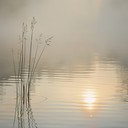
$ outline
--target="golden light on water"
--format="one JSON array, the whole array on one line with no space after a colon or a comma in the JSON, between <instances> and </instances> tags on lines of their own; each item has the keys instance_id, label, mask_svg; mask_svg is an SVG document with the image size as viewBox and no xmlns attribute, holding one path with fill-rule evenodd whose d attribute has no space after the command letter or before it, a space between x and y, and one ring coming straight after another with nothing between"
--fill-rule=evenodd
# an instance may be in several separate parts
<instances>
[{"instance_id":1,"label":"golden light on water","mask_svg":"<svg viewBox=\"0 0 128 128\"><path fill-rule=\"evenodd\" d=\"M97 100L97 96L95 90L89 89L84 91L82 96L83 98L82 102L84 103L82 103L84 107L84 111L86 111L86 114L89 115L90 119L91 118L94 116L94 112L95 114L97 107L96 109Z\"/></svg>"},{"instance_id":2,"label":"golden light on water","mask_svg":"<svg viewBox=\"0 0 128 128\"><path fill-rule=\"evenodd\" d=\"M93 109L95 105L96 101L96 95L94 91L90 90L87 90L85 91L83 97L84 95L84 101L83 99L84 105L84 107L85 105L87 109Z\"/></svg>"}]
</instances>

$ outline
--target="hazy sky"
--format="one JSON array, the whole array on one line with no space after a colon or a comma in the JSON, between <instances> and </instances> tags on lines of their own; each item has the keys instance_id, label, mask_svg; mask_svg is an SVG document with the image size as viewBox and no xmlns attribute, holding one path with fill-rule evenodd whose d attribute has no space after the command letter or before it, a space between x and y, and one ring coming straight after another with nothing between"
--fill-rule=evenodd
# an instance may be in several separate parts
<instances>
[{"instance_id":1,"label":"hazy sky","mask_svg":"<svg viewBox=\"0 0 128 128\"><path fill-rule=\"evenodd\" d=\"M32 17L35 16L38 21L40 26L39 27L41 32L41 28L47 32L55 34L59 34L67 36L70 34L70 38L77 35L78 38L87 38L90 36L94 38L101 38L98 36L105 37L105 42L107 37L108 38L112 39L113 37L115 40L115 36L123 38L125 36L123 32L127 32L128 24L127 26L128 16L128 1L126 0L0 0L0 21L4 23L0 23L2 27L5 23L5 26L9 26L14 25L13 28L16 24L19 25L21 21L22 22L24 21L29 22Z\"/></svg>"},{"instance_id":2,"label":"hazy sky","mask_svg":"<svg viewBox=\"0 0 128 128\"><path fill-rule=\"evenodd\" d=\"M74 54L76 55L80 54L80 56L84 55L87 51L91 52L96 48L103 47L101 48L106 48L106 47L119 50L122 49L121 52L125 51L127 46L128 38L128 0L0 0L0 39L9 42L12 37L16 41L18 36L21 31L21 25L23 21L29 24L33 16L37 17L36 18L38 23L35 32L37 36L41 31L46 37L53 34L54 38L54 44L51 48L56 56L59 54L65 55L66 57L71 55L71 59Z\"/></svg>"}]
</instances>

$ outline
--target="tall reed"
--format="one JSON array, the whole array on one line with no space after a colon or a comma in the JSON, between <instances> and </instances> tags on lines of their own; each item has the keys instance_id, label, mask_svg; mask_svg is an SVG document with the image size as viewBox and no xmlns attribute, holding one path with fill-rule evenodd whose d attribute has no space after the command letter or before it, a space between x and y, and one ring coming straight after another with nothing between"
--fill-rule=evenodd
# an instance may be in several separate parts
<instances>
[{"instance_id":1,"label":"tall reed","mask_svg":"<svg viewBox=\"0 0 128 128\"><path fill-rule=\"evenodd\" d=\"M42 44L42 34L38 37L40 38L36 40L36 50L33 49L34 45L35 47L34 40L34 32L35 26L37 22L33 16L32 22L31 20L30 34L30 40L27 40L28 37L29 39L29 36L27 36L28 27L26 26L24 22L22 25L22 31L20 40L19 53L18 57L18 61L17 65L15 59L14 54L14 50L12 50L13 61L14 71L16 83L16 103L14 120L13 124L13 128L15 128L16 122L16 117L18 121L18 128L25 128L26 126L25 121L26 123L25 118L27 118L27 127L29 128L33 127L37 128L37 123L36 125L35 120L32 111L30 101L30 88L32 84L32 81L34 77L34 74L38 66L42 56L45 50L50 44L53 37L50 37L45 40L43 45L41 51L39 49L39 45ZM33 57L33 62L32 60Z\"/></svg>"}]
</instances>

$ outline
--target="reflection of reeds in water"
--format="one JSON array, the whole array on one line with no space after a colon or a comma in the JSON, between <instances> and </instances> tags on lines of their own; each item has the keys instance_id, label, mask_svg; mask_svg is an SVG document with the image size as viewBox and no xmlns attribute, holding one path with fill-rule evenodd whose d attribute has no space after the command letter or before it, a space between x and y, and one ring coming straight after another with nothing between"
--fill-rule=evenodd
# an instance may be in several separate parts
<instances>
[{"instance_id":1,"label":"reflection of reeds in water","mask_svg":"<svg viewBox=\"0 0 128 128\"><path fill-rule=\"evenodd\" d=\"M34 118L31 106L29 97L25 97L26 95L24 91L23 90L23 94L20 93L17 97L16 100L15 115L14 117L13 128L17 127L20 128L37 128L37 124Z\"/></svg>"},{"instance_id":2,"label":"reflection of reeds in water","mask_svg":"<svg viewBox=\"0 0 128 128\"><path fill-rule=\"evenodd\" d=\"M51 40L54 37L51 37L45 40L45 42L43 45L41 39L42 35L39 36L39 39L36 40L36 49L34 52L33 47L33 39L34 29L36 22L35 18L34 17L31 23L31 35L29 45L27 45L26 35L27 33L27 24L26 26L23 22L22 29L22 35L20 41L20 47L17 67L16 64L15 59L13 51L12 50L13 60L14 69L16 84L16 103L14 120L13 124L13 128L16 127L16 123L18 126L18 128L37 128L37 125L35 121L31 107L30 100L30 88L32 84L32 81L34 77L34 74L41 58L46 48L50 44ZM40 45L42 45L41 50L39 50ZM27 50L27 46L29 46L29 50Z\"/></svg>"}]
</instances>

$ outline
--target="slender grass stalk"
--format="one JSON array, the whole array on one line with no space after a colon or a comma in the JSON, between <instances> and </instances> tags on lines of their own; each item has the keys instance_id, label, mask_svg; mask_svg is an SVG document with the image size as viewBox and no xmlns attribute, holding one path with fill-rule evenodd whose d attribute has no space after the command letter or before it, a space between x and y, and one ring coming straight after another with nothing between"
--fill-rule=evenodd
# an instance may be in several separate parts
<instances>
[{"instance_id":1,"label":"slender grass stalk","mask_svg":"<svg viewBox=\"0 0 128 128\"><path fill-rule=\"evenodd\" d=\"M43 55L44 52L47 45L45 44L37 60L35 64L31 73L32 73L31 78L32 78L35 71L38 65L42 55Z\"/></svg>"},{"instance_id":2,"label":"slender grass stalk","mask_svg":"<svg viewBox=\"0 0 128 128\"><path fill-rule=\"evenodd\" d=\"M32 52L33 41L33 37L34 27L36 23L36 21L34 17L33 18L33 19L31 23L31 35L30 44L29 57L29 61L28 74L28 82L29 80L31 68L31 62L32 54L33 50ZM29 88L28 87L28 89L29 89Z\"/></svg>"},{"instance_id":3,"label":"slender grass stalk","mask_svg":"<svg viewBox=\"0 0 128 128\"><path fill-rule=\"evenodd\" d=\"M26 45L27 35L26 37L27 29L27 24L24 29L25 30L24 41L24 67L25 69L26 59Z\"/></svg>"},{"instance_id":4,"label":"slender grass stalk","mask_svg":"<svg viewBox=\"0 0 128 128\"><path fill-rule=\"evenodd\" d=\"M31 77L28 85L30 89L30 87L32 78L39 63L44 52L47 46L49 46L52 38L53 38L53 36L45 40L45 44L40 54L39 55L35 64L33 67L32 71L31 72ZM36 59L36 58L35 57L35 59Z\"/></svg>"},{"instance_id":5,"label":"slender grass stalk","mask_svg":"<svg viewBox=\"0 0 128 128\"><path fill-rule=\"evenodd\" d=\"M38 43L36 49L36 50L33 62L33 64L31 72L32 73L35 66L37 56L38 48Z\"/></svg>"},{"instance_id":6,"label":"slender grass stalk","mask_svg":"<svg viewBox=\"0 0 128 128\"><path fill-rule=\"evenodd\" d=\"M28 128L37 128L37 124L35 121L31 107L30 102L30 87L32 84L33 77L39 63L44 52L46 48L46 47L50 45L51 39L54 37L51 37L45 40L45 42L40 52L39 51L39 42L37 42L36 49L34 52L33 48L34 44L34 29L36 22L35 18L33 16L33 19L31 23L31 27L30 40L29 44L27 45L27 40L26 42L27 34L26 36L27 30L27 24L26 26L23 22L22 27L22 31L19 50L18 59L18 65L16 70L16 66L15 61L13 50L12 49L13 62L14 70L16 85L16 103L14 119L13 124L13 128L15 127L16 121L16 116L17 118L18 128L25 128L26 126L26 122L25 118L27 118ZM27 50L27 47L28 45L29 47L28 53ZM26 72L26 67L27 69L27 75ZM40 37L39 40L40 42ZM32 57L34 56L34 58ZM32 59L33 58L33 61Z\"/></svg>"},{"instance_id":7,"label":"slender grass stalk","mask_svg":"<svg viewBox=\"0 0 128 128\"><path fill-rule=\"evenodd\" d=\"M12 51L13 63L14 68L15 80L16 82L17 80L16 77L16 69L14 56L13 49ZM13 128L15 127L16 115L17 111L15 110L17 110L17 106L15 108L14 120L13 123ZM18 96L18 87L17 89L18 85L17 87L17 82L16 83L16 100L17 98ZM17 100L16 101L16 105L17 104Z\"/></svg>"}]
</instances>

